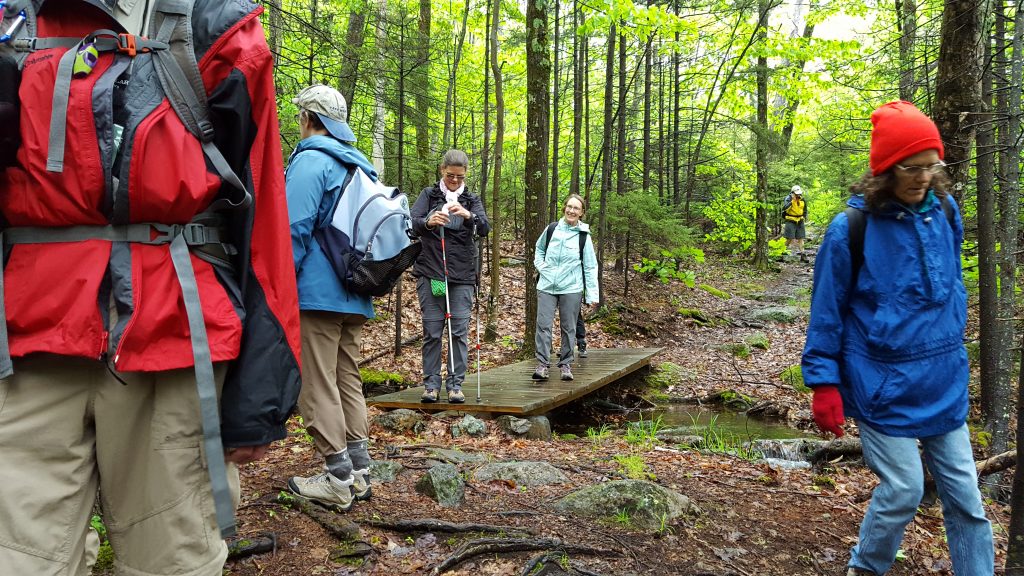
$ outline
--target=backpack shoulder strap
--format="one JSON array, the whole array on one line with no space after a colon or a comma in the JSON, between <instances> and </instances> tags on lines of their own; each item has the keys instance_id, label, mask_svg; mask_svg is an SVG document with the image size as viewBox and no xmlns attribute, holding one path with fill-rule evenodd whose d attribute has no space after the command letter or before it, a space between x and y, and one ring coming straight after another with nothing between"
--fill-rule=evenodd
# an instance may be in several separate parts
<instances>
[{"instance_id":1,"label":"backpack shoulder strap","mask_svg":"<svg viewBox=\"0 0 1024 576\"><path fill-rule=\"evenodd\" d=\"M187 129L199 140L206 155L222 179L237 191L235 198L223 198L215 202L214 208L245 208L253 202L251 194L214 143L214 129L210 116L205 87L195 56L192 27L192 15L194 0L158 0L151 17L149 30L155 31L154 40L168 44L170 49L154 51L154 63L160 85L172 107Z\"/></svg>"},{"instance_id":2,"label":"backpack shoulder strap","mask_svg":"<svg viewBox=\"0 0 1024 576\"><path fill-rule=\"evenodd\" d=\"M864 237L866 225L866 218L864 213L860 210L852 207L849 207L844 210L848 220L848 244L851 257L851 279L855 280L864 261Z\"/></svg>"},{"instance_id":3,"label":"backpack shoulder strap","mask_svg":"<svg viewBox=\"0 0 1024 576\"><path fill-rule=\"evenodd\" d=\"M544 248L546 252L550 243L554 231L556 226L557 226L557 222L553 222L548 225L546 229L545 236Z\"/></svg>"},{"instance_id":4,"label":"backpack shoulder strap","mask_svg":"<svg viewBox=\"0 0 1024 576\"><path fill-rule=\"evenodd\" d=\"M940 198L940 204L951 227L955 226L955 217L953 209L948 197L949 196L944 196Z\"/></svg>"}]
</instances>

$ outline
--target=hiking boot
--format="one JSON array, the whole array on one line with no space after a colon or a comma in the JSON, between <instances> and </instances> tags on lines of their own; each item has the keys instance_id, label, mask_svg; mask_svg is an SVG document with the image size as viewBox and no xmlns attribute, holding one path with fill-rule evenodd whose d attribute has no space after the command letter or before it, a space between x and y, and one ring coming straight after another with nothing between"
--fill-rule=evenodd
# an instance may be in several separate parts
<instances>
[{"instance_id":1,"label":"hiking boot","mask_svg":"<svg viewBox=\"0 0 1024 576\"><path fill-rule=\"evenodd\" d=\"M426 389L421 396L421 403L433 403L437 402L439 393L439 389Z\"/></svg>"},{"instance_id":2,"label":"hiking boot","mask_svg":"<svg viewBox=\"0 0 1024 576\"><path fill-rule=\"evenodd\" d=\"M369 500L372 494L372 489L370 485L370 475L368 467L367 469L355 470L352 473L353 484L352 491L354 499L358 501L364 501Z\"/></svg>"},{"instance_id":3,"label":"hiking boot","mask_svg":"<svg viewBox=\"0 0 1024 576\"><path fill-rule=\"evenodd\" d=\"M536 381L544 381L548 380L549 376L549 369L547 365L542 364L538 364L536 369L531 378Z\"/></svg>"},{"instance_id":4,"label":"hiking boot","mask_svg":"<svg viewBox=\"0 0 1024 576\"><path fill-rule=\"evenodd\" d=\"M455 404L460 404L465 402L465 398L464 394L461 389L448 390L448 402Z\"/></svg>"},{"instance_id":5,"label":"hiking boot","mask_svg":"<svg viewBox=\"0 0 1024 576\"><path fill-rule=\"evenodd\" d=\"M581 358L587 358L588 354L587 353L587 347L584 345L582 345L578 347L578 356Z\"/></svg>"},{"instance_id":6,"label":"hiking boot","mask_svg":"<svg viewBox=\"0 0 1024 576\"><path fill-rule=\"evenodd\" d=\"M876 576L875 573L869 570L855 567L849 567L848 571L845 576Z\"/></svg>"},{"instance_id":7,"label":"hiking boot","mask_svg":"<svg viewBox=\"0 0 1024 576\"><path fill-rule=\"evenodd\" d=\"M341 480L329 472L325 472L308 478L295 476L289 479L288 484L290 490L294 493L316 502L332 510L339 512L345 512L351 508L353 501L353 494L352 489L354 481L351 476L346 480Z\"/></svg>"},{"instance_id":8,"label":"hiking boot","mask_svg":"<svg viewBox=\"0 0 1024 576\"><path fill-rule=\"evenodd\" d=\"M569 365L562 365L558 368L560 368L561 380L566 381L570 381L574 378Z\"/></svg>"}]
</instances>

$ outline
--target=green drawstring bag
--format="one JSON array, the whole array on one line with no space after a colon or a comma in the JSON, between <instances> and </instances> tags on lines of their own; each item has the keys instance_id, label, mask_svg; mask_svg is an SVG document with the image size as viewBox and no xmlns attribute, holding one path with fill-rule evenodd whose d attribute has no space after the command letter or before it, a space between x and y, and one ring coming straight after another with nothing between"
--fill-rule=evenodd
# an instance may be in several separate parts
<instances>
[{"instance_id":1,"label":"green drawstring bag","mask_svg":"<svg viewBox=\"0 0 1024 576\"><path fill-rule=\"evenodd\" d=\"M444 280L430 279L431 287L432 296L439 297L446 295L446 284Z\"/></svg>"}]
</instances>

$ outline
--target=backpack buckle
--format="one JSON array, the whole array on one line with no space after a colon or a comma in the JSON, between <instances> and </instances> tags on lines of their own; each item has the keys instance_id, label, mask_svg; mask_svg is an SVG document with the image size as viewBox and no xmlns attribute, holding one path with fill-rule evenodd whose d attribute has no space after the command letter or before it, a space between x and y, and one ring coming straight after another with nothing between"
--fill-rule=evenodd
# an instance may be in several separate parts
<instances>
[{"instance_id":1,"label":"backpack buckle","mask_svg":"<svg viewBox=\"0 0 1024 576\"><path fill-rule=\"evenodd\" d=\"M120 33L118 36L117 47L118 51L126 53L130 57L135 57L137 54L137 41L135 35L127 33Z\"/></svg>"}]
</instances>

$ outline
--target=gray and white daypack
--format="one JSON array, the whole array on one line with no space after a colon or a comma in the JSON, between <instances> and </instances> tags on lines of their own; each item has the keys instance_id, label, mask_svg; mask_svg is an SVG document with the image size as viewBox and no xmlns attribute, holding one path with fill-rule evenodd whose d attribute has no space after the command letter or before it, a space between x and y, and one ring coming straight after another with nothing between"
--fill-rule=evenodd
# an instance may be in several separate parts
<instances>
[{"instance_id":1,"label":"gray and white daypack","mask_svg":"<svg viewBox=\"0 0 1024 576\"><path fill-rule=\"evenodd\" d=\"M373 180L358 166L349 166L349 173L342 187L342 193L333 209L331 219L315 230L314 235L345 288L357 294L369 296L382 296L390 292L405 270L413 264L421 250L421 243L412 240L409 202L405 194L395 187L386 186Z\"/></svg>"}]
</instances>

